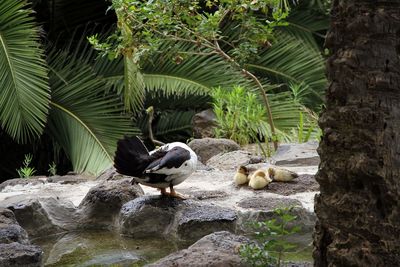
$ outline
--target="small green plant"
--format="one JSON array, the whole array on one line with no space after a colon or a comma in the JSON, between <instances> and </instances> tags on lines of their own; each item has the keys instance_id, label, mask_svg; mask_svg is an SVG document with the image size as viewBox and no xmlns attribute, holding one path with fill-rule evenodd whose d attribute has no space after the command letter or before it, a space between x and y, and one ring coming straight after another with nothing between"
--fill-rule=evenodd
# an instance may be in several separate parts
<instances>
[{"instance_id":1,"label":"small green plant","mask_svg":"<svg viewBox=\"0 0 400 267\"><path fill-rule=\"evenodd\" d=\"M308 142L312 137L313 132L316 136L316 132L318 132L318 129L317 120L311 123L310 124L308 128L304 119L304 115L301 111L299 114L299 122L297 132L295 131L292 132L292 136L295 137L297 136L297 142L300 143Z\"/></svg>"},{"instance_id":2,"label":"small green plant","mask_svg":"<svg viewBox=\"0 0 400 267\"><path fill-rule=\"evenodd\" d=\"M19 175L20 178L27 178L33 176L36 172L35 168L29 166L32 160L33 156L30 154L26 154L23 163L23 167L19 168L17 171Z\"/></svg>"},{"instance_id":3,"label":"small green plant","mask_svg":"<svg viewBox=\"0 0 400 267\"><path fill-rule=\"evenodd\" d=\"M285 253L286 253L295 249L296 245L285 240L286 237L300 231L300 226L290 226L290 223L294 221L297 217L289 213L292 208L279 208L274 210L274 213L278 216L276 218L262 222L253 222L251 225L254 230L255 238L257 242L241 245L239 250L241 258L252 266L261 267L280 267L284 262Z\"/></svg>"},{"instance_id":4,"label":"small green plant","mask_svg":"<svg viewBox=\"0 0 400 267\"><path fill-rule=\"evenodd\" d=\"M256 142L260 139L263 139L267 141L271 139L271 132L270 127L266 120L265 110L259 101L256 94L246 91L242 86L236 86L231 90L224 90L220 88L217 88L212 92L214 112L215 112L218 125L215 131L216 137L222 137L231 139L242 145L248 144L252 142Z\"/></svg>"},{"instance_id":5,"label":"small green plant","mask_svg":"<svg viewBox=\"0 0 400 267\"><path fill-rule=\"evenodd\" d=\"M49 167L48 171L51 176L55 176L57 172L57 167L55 162L53 161L50 165L49 163Z\"/></svg>"}]
</instances>

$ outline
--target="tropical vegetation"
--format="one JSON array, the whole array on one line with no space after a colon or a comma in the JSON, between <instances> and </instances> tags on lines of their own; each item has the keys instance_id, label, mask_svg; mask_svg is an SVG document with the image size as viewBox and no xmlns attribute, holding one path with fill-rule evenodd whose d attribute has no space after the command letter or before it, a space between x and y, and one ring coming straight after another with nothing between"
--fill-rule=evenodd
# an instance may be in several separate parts
<instances>
[{"instance_id":1,"label":"tropical vegetation","mask_svg":"<svg viewBox=\"0 0 400 267\"><path fill-rule=\"evenodd\" d=\"M212 106L212 96L218 87L228 91L237 87L245 88L248 93L254 95L262 106L264 92L270 106L270 112L280 140L289 140L293 129L299 130L300 113L303 117L301 131L307 135L323 102L322 95L326 84L321 46L321 37L327 27L326 10L320 1L239 1L253 3L241 17L235 17L225 21L213 9L218 3L214 1L206 1L207 6L196 6L195 18L185 17L186 22L194 18L193 24L200 26L200 36L210 36L217 31L221 50L237 63L233 64L209 47L198 48L191 38L195 38L186 31L185 40L160 37L145 31L135 31L126 16L130 16L135 10L126 11L120 9L127 1L113 1L111 10L107 1L32 0L28 2L20 0L3 0L0 4L0 74L1 78L0 101L0 175L7 178L16 175L17 163L22 161L25 154L34 153L33 164L39 172L45 173L50 163L55 164L59 173L71 170L79 172L99 173L111 165L116 141L126 134L148 134L148 114L144 111L149 107L154 107L154 118L151 126L155 136L164 141L189 139L192 135L191 120L195 112ZM271 15L271 24L267 27L258 20L254 21L256 12L265 12ZM237 34L244 21L257 25L256 32L248 32L244 35ZM264 115L266 137L271 138L271 121L266 110ZM153 19L155 29L159 24L174 25L167 17ZM141 19L150 17L149 13L135 12ZM221 3L232 7L237 1L221 1ZM238 45L235 38L249 40ZM169 28L169 34L177 36L177 32ZM100 50L108 56L102 56L95 50ZM196 1L187 1L188 8ZM143 41L140 46L135 46L137 40ZM260 81L263 91L260 90L256 80ZM229 42L236 44L233 48L229 48ZM245 73L254 74L255 79Z\"/></svg>"}]
</instances>

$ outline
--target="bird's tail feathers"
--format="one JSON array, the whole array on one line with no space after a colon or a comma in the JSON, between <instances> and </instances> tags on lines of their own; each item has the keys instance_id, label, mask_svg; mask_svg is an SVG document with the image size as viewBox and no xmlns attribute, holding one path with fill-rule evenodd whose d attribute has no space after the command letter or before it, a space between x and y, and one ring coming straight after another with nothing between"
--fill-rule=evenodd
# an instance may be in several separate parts
<instances>
[{"instance_id":1,"label":"bird's tail feathers","mask_svg":"<svg viewBox=\"0 0 400 267\"><path fill-rule=\"evenodd\" d=\"M117 146L117 150L115 154L114 162L114 166L119 173L130 176L139 177L143 174L144 169L147 167L148 163L149 153L147 149L141 140L136 136L131 137L126 137L118 141Z\"/></svg>"}]
</instances>

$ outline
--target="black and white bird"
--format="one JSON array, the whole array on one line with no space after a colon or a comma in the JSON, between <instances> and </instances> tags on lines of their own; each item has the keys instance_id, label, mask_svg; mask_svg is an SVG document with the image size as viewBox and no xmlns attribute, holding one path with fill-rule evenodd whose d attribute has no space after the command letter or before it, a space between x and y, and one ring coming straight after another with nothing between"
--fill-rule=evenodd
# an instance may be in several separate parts
<instances>
[{"instance_id":1,"label":"black and white bird","mask_svg":"<svg viewBox=\"0 0 400 267\"><path fill-rule=\"evenodd\" d=\"M196 170L197 162L197 156L193 150L185 144L180 142L175 142L164 145L157 149L149 152L143 143L137 136L132 137L126 137L118 141L114 161L114 166L118 173L125 175L132 176L135 181L141 184L152 187L157 188L161 190L161 194L184 199L184 197L176 192L173 187L174 186L181 183L187 178ZM170 194L165 190L168 186L170 189Z\"/></svg>"}]
</instances>

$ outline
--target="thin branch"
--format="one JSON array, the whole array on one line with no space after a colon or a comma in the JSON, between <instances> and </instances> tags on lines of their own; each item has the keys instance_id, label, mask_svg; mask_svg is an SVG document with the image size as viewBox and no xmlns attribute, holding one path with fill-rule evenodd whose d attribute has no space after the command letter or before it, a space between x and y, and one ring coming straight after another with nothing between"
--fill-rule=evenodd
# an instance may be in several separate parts
<instances>
[{"instance_id":1,"label":"thin branch","mask_svg":"<svg viewBox=\"0 0 400 267\"><path fill-rule=\"evenodd\" d=\"M152 124L154 113L154 109L151 105L148 109L147 107L146 113L148 114L148 128L149 136L148 136L151 142L155 145L160 145L158 146L164 145L164 143L155 139L154 138L153 132L152 129Z\"/></svg>"},{"instance_id":2,"label":"thin branch","mask_svg":"<svg viewBox=\"0 0 400 267\"><path fill-rule=\"evenodd\" d=\"M206 52L197 52L183 51L179 51L178 54L184 54L195 55L208 56L218 54L216 51Z\"/></svg>"}]
</instances>

